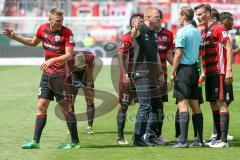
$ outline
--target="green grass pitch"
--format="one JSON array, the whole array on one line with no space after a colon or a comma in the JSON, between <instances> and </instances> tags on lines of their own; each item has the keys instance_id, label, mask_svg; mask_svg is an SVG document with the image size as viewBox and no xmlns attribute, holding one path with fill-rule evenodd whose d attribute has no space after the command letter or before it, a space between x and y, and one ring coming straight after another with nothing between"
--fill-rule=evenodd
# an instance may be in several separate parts
<instances>
[{"instance_id":1,"label":"green grass pitch","mask_svg":"<svg viewBox=\"0 0 240 160\"><path fill-rule=\"evenodd\" d=\"M86 122L78 122L79 135L81 143L81 148L77 150L76 149L65 151L56 148L61 143L69 142L69 135L66 135L67 128L65 122L58 119L55 115L54 109L57 103L53 102L49 105L47 124L43 132L41 142L41 149L35 150L25 150L21 149L21 145L28 139L32 139L36 113L36 106L38 89L41 73L39 67L19 66L1 66L0 69L0 141L0 160L64 160L71 159L96 160L101 159L108 160L127 159L131 160L135 159L139 160L158 159L164 160L165 159L171 160L180 159L188 160L197 159L205 160L214 159L240 159L240 101L240 65L233 66L235 100L230 107L230 128L229 133L236 138L230 142L231 147L223 149L199 148L177 149L173 149L170 145L161 147L141 148L132 147L131 143L126 146L117 146L116 141L117 134L116 119L117 107L110 112L96 119L94 125L95 135L91 136L87 135L86 130ZM173 141L175 132L174 127L174 116L176 109L172 96L172 92L169 92L170 101L165 104L165 111L166 117L163 128L163 134L168 140ZM99 74L95 83L96 89L116 94L113 88L110 76L110 66L104 66ZM204 117L204 138L208 140L211 134L212 122L211 110L208 103L204 103L202 106ZM136 104L129 109L126 127L126 138L130 143L133 132L135 114L138 107ZM76 107L77 112L85 111L86 107L85 102L83 98L78 97ZM193 133L192 124L190 121L189 134L189 140L193 140ZM102 100L96 99L96 107L100 104Z\"/></svg>"}]
</instances>

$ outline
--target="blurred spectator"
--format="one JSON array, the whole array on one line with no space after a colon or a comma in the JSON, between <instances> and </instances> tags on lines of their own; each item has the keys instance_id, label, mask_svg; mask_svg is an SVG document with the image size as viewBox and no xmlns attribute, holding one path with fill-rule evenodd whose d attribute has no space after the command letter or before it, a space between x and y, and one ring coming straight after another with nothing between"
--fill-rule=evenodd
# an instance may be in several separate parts
<instances>
[{"instance_id":1,"label":"blurred spectator","mask_svg":"<svg viewBox=\"0 0 240 160\"><path fill-rule=\"evenodd\" d=\"M24 11L19 9L19 1L17 0L9 0L11 1L6 1L5 4L3 11L3 14L6 16L22 16L24 15Z\"/></svg>"},{"instance_id":2,"label":"blurred spectator","mask_svg":"<svg viewBox=\"0 0 240 160\"><path fill-rule=\"evenodd\" d=\"M89 48L90 48L95 44L95 40L94 39L89 32L87 35L83 40L84 47Z\"/></svg>"}]
</instances>

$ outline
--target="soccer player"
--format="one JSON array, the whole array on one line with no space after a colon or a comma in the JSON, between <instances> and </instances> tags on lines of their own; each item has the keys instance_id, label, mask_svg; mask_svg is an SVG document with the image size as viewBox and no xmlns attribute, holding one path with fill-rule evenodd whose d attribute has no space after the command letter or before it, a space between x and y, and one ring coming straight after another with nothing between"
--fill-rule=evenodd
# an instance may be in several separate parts
<instances>
[{"instance_id":1,"label":"soccer player","mask_svg":"<svg viewBox=\"0 0 240 160\"><path fill-rule=\"evenodd\" d=\"M176 98L179 110L180 135L180 139L177 143L172 146L175 148L184 148L188 147L188 128L189 118L188 107L189 105L192 109L197 122L196 126L199 131L202 129L203 117L199 106L199 102L198 97L199 97L198 84L199 77L197 65L199 49L202 39L200 33L196 27L191 24L194 16L194 12L192 8L187 6L181 8L180 15L180 23L183 27L179 29L176 35L175 42L176 51L174 56L173 65L171 73L171 82L175 81L174 82L174 97ZM199 135L200 137L203 135ZM202 134L201 132L198 133Z\"/></svg>"},{"instance_id":2,"label":"soccer player","mask_svg":"<svg viewBox=\"0 0 240 160\"><path fill-rule=\"evenodd\" d=\"M138 101L140 105L137 113L135 126L135 130L133 142L133 146L151 146L158 143L156 136L156 123L155 118L157 114L157 110L161 104L161 101L159 85L159 80L162 84L164 81L164 73L163 75L159 54L158 56L157 47L158 46L157 35L155 29L160 21L160 17L159 10L153 7L148 7L144 13L144 23L139 19L137 19L133 26L134 26L131 33L133 38L134 44L134 53L132 74L134 85L136 89L137 97ZM142 135L146 134L145 139Z\"/></svg>"},{"instance_id":3,"label":"soccer player","mask_svg":"<svg viewBox=\"0 0 240 160\"><path fill-rule=\"evenodd\" d=\"M219 12L214 8L212 8L211 11L211 16L213 20L213 21L220 22L220 24L221 24L225 27L227 31L231 30L233 26L233 18L231 14L232 13L226 12L225 12L222 14L221 15L222 16L220 20L220 16ZM233 95L233 91L232 84L229 85L225 84L226 90L225 95L227 106L228 108L230 104L232 102L234 98ZM211 136L211 140L215 138L216 138L217 134L216 128L214 124L213 125L213 132ZM233 140L234 137L228 134L227 136L227 140Z\"/></svg>"},{"instance_id":4,"label":"soccer player","mask_svg":"<svg viewBox=\"0 0 240 160\"><path fill-rule=\"evenodd\" d=\"M69 71L67 75L67 80L68 82L72 82L73 90L73 102L72 109L74 113L74 105L78 91L81 87L83 90L87 106L87 117L88 121L87 132L89 135L93 135L94 133L92 126L93 126L94 116L95 111L94 98L94 88L93 73L95 62L94 60L95 58L94 54L88 50L78 50L73 52L73 59L69 61L68 62Z\"/></svg>"},{"instance_id":5,"label":"soccer player","mask_svg":"<svg viewBox=\"0 0 240 160\"><path fill-rule=\"evenodd\" d=\"M77 128L77 122L74 113L70 111L71 101L71 96L66 94L67 89L64 83L65 67L66 61L71 59L73 52L73 48L75 44L73 40L73 35L72 31L68 28L63 26L63 17L64 12L60 9L56 8L52 8L49 12L49 23L44 24L39 27L36 34L36 37L32 38L29 38L18 35L15 34L13 30L8 28L4 29L3 34L10 38L26 45L33 46L37 46L41 41L44 49L43 53L45 56L45 61L40 67L43 72L40 84L38 97L37 110L37 115L36 119L34 135L33 140L21 146L24 149L32 149L39 148L39 144L42 132L47 120L47 109L49 105L50 101L52 101L54 96L62 111L67 123L67 125L71 135L71 143L65 144L60 146L60 148L65 149L78 148L80 147Z\"/></svg>"},{"instance_id":6,"label":"soccer player","mask_svg":"<svg viewBox=\"0 0 240 160\"><path fill-rule=\"evenodd\" d=\"M173 41L173 33L169 30L163 27L162 26L162 22L163 14L161 10L159 10L160 18L160 23L158 24L159 26L157 27L158 35L157 33L158 45L158 53L160 57L162 69L163 69L164 76L165 80L164 84L161 88L162 102L168 102L167 79L167 60L172 66L173 58L173 50L174 46ZM163 112L158 115L162 115L158 117L159 122L157 129L157 136L159 140L163 145L167 143L167 141L162 135L162 129L164 118L163 108L159 110Z\"/></svg>"},{"instance_id":7,"label":"soccer player","mask_svg":"<svg viewBox=\"0 0 240 160\"><path fill-rule=\"evenodd\" d=\"M133 84L131 80L131 75L134 51L133 53L133 40L131 34L131 32L129 32L124 35L123 36L120 41L120 46L118 50L118 55L120 71L119 82L119 102L120 106L117 115L118 136L117 143L121 145L128 144L127 140L124 137L124 130L125 126L128 107L134 99L135 95L134 94ZM139 14L133 14L130 18L130 28L132 29L133 25L138 18L142 20L143 22L143 15Z\"/></svg>"},{"instance_id":8,"label":"soccer player","mask_svg":"<svg viewBox=\"0 0 240 160\"><path fill-rule=\"evenodd\" d=\"M221 25L213 21L211 17L211 6L207 4L201 4L194 8L198 20L200 25L204 25L205 29L202 33L203 42L202 42L200 51L202 58L203 67L206 78L205 87L206 97L206 101L209 101L212 109L213 115L213 119L217 132L217 137L210 142L206 144L213 148L219 148L228 147L227 137L229 125L229 114L226 102L225 93L225 83L229 85L232 83L232 48L231 43L225 28Z\"/></svg>"}]
</instances>

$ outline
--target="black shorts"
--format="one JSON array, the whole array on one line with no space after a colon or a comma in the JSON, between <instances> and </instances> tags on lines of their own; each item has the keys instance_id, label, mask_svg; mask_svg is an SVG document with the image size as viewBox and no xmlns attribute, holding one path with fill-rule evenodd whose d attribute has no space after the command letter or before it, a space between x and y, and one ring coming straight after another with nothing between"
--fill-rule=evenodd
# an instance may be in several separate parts
<instances>
[{"instance_id":1,"label":"black shorts","mask_svg":"<svg viewBox=\"0 0 240 160\"><path fill-rule=\"evenodd\" d=\"M232 85L226 85L225 82L225 75L219 74L211 76L207 77L206 76L205 89L206 97L206 101L213 102L215 102L217 100L223 100L229 103L234 100L233 95L233 90Z\"/></svg>"},{"instance_id":2,"label":"black shorts","mask_svg":"<svg viewBox=\"0 0 240 160\"><path fill-rule=\"evenodd\" d=\"M199 104L203 104L204 102L202 91L202 87L198 87L199 94L198 101L199 99ZM176 98L175 104L178 104L178 102Z\"/></svg>"},{"instance_id":3,"label":"black shorts","mask_svg":"<svg viewBox=\"0 0 240 160\"><path fill-rule=\"evenodd\" d=\"M174 80L174 91L173 95L177 100L186 99L198 100L199 98L198 84L199 74L197 68L198 67L194 64L195 65L184 65L180 64L177 70Z\"/></svg>"},{"instance_id":4,"label":"black shorts","mask_svg":"<svg viewBox=\"0 0 240 160\"><path fill-rule=\"evenodd\" d=\"M54 96L57 102L59 102L63 100L70 101L72 100L72 92L71 87L64 83L64 77L60 77L50 75L44 72L43 72L39 88L38 98L43 98L52 101L54 100Z\"/></svg>"},{"instance_id":5,"label":"black shorts","mask_svg":"<svg viewBox=\"0 0 240 160\"><path fill-rule=\"evenodd\" d=\"M203 96L202 87L198 87L199 94L198 101L199 99L199 104L203 104L204 102Z\"/></svg>"},{"instance_id":6,"label":"black shorts","mask_svg":"<svg viewBox=\"0 0 240 160\"><path fill-rule=\"evenodd\" d=\"M71 76L72 80L73 94L75 97L78 93L78 91L81 87L82 88L85 94L85 90L87 86L87 78L86 74L72 74L72 78ZM94 95L94 82L92 79L91 90L93 93Z\"/></svg>"}]
</instances>

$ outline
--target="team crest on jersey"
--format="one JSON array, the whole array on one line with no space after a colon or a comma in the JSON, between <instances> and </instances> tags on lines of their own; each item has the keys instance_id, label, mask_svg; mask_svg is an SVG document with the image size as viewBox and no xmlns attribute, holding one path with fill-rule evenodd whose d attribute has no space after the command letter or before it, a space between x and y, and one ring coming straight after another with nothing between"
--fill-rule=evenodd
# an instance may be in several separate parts
<instances>
[{"instance_id":1,"label":"team crest on jersey","mask_svg":"<svg viewBox=\"0 0 240 160\"><path fill-rule=\"evenodd\" d=\"M55 41L59 41L60 40L60 36L58 35L55 36Z\"/></svg>"},{"instance_id":2,"label":"team crest on jersey","mask_svg":"<svg viewBox=\"0 0 240 160\"><path fill-rule=\"evenodd\" d=\"M166 36L162 36L162 40L165 42L166 42L168 37Z\"/></svg>"},{"instance_id":3,"label":"team crest on jersey","mask_svg":"<svg viewBox=\"0 0 240 160\"><path fill-rule=\"evenodd\" d=\"M212 32L213 31L208 31L207 34L207 36L210 36Z\"/></svg>"}]
</instances>

